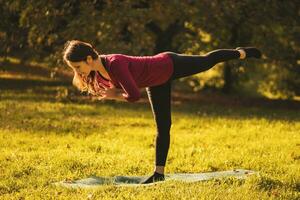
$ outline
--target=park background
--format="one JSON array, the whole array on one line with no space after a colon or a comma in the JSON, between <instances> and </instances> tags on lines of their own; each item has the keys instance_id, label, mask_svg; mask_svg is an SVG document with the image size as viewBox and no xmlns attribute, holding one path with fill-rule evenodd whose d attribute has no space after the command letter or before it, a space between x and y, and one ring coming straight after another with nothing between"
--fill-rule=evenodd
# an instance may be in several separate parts
<instances>
[{"instance_id":1,"label":"park background","mask_svg":"<svg viewBox=\"0 0 300 200\"><path fill-rule=\"evenodd\" d=\"M4 198L103 198L158 198L171 199L175 198L204 199L217 198L224 199L295 199L299 198L300 92L300 26L299 21L300 5L297 0L282 1L278 0L229 0L225 1L215 0L154 1L132 0L94 0L86 1L72 0L66 1L0 0L0 107L1 111L0 132L0 196ZM190 54L203 54L219 48L235 48L241 46L255 46L263 52L263 59L237 60L223 63L204 73L174 81L172 98L173 122L171 133L171 144L167 164L167 172L193 172L216 171L238 168L252 169L260 172L260 176L244 181L230 179L193 184L171 182L157 187L132 189L117 188L106 186L94 191L75 191L52 187L50 183L64 179L84 178L92 174L112 176L117 175L148 175L153 169L155 128L153 118L146 94L137 104L132 104L110 100L100 101L78 91L71 85L73 74L62 61L62 53L65 42L72 39L77 39L92 43L101 54L119 53L138 56L151 55L165 51Z\"/></svg>"}]
</instances>

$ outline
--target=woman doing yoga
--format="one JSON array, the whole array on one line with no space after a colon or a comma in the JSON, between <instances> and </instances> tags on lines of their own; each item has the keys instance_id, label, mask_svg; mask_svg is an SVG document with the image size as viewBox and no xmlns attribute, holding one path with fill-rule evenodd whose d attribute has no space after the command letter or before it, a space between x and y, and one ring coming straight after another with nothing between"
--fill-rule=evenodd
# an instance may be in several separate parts
<instances>
[{"instance_id":1,"label":"woman doing yoga","mask_svg":"<svg viewBox=\"0 0 300 200\"><path fill-rule=\"evenodd\" d=\"M235 49L220 49L212 51L204 55L192 55L180 54L172 52L164 52L151 56L132 56L121 54L100 54L95 50L91 44L76 40L73 40L66 43L63 55L65 62L73 69L74 73L73 84L82 91L86 91L100 99L124 99L129 102L133 102L138 101L141 95L139 88L146 88L157 129L154 173L149 177L140 183L145 184L164 180L164 169L168 153L170 141L171 115L171 85L173 80L192 75L208 70L218 63L234 59L257 58L261 58L261 53L256 47L239 47Z\"/></svg>"}]
</instances>

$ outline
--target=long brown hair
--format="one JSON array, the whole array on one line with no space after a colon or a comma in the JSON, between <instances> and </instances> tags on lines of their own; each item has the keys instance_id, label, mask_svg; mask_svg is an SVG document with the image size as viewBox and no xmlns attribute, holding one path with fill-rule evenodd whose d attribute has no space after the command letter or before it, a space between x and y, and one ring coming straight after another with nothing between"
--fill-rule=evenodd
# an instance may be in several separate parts
<instances>
[{"instance_id":1,"label":"long brown hair","mask_svg":"<svg viewBox=\"0 0 300 200\"><path fill-rule=\"evenodd\" d=\"M77 40L70 40L65 43L63 54L63 59L65 62L69 61L73 62L77 62L86 61L87 57L87 56L91 56L93 59L97 59L99 57L99 53L95 50L91 44ZM93 75L85 78L86 77L81 77L75 69L74 71L74 75L72 83L76 87L82 92L86 91L91 94L93 95L97 95L97 93L95 89L95 80Z\"/></svg>"}]
</instances>

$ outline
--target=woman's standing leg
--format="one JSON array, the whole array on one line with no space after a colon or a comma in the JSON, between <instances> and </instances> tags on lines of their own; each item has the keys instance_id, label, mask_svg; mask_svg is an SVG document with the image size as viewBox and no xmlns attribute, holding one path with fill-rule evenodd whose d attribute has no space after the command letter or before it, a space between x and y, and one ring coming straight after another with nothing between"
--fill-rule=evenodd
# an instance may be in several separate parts
<instances>
[{"instance_id":1,"label":"woman's standing leg","mask_svg":"<svg viewBox=\"0 0 300 200\"><path fill-rule=\"evenodd\" d=\"M170 136L171 122L172 124L171 117L171 79L165 83L161 85L147 88L146 89L151 107L156 125L157 130L156 143L155 162L156 168L154 174L142 183L151 183L157 181L164 180L164 168L166 161L168 153L170 141Z\"/></svg>"},{"instance_id":2,"label":"woman's standing leg","mask_svg":"<svg viewBox=\"0 0 300 200\"><path fill-rule=\"evenodd\" d=\"M241 59L253 57L258 59L261 55L259 50L253 47L241 47L236 49L220 49L212 51L204 55L193 55L179 54L172 52L167 52L171 57L173 61L174 65L174 72L172 76L172 80L192 75L208 70L217 64L223 62L235 59Z\"/></svg>"}]
</instances>

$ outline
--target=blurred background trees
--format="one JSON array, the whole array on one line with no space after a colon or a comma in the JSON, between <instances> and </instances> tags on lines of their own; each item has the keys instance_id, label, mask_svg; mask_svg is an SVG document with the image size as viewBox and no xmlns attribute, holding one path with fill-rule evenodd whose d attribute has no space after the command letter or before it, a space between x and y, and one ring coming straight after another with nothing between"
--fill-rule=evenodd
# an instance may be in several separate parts
<instances>
[{"instance_id":1,"label":"blurred background trees","mask_svg":"<svg viewBox=\"0 0 300 200\"><path fill-rule=\"evenodd\" d=\"M24 62L34 60L38 62L48 63L49 67L62 65L61 54L64 44L67 40L76 39L82 40L92 43L102 54L119 53L134 55L151 55L165 51L190 54L202 54L218 48L235 48L239 46L255 46L261 49L264 55L264 60L231 61L206 72L182 80L188 84L196 91L203 89L216 89L226 93L240 93L246 95L261 95L273 98L292 98L300 95L300 66L299 27L300 3L296 0L283 1L279 0L268 0L264 1L254 0L182 0L149 1L143 0L94 0L86 1L72 0L66 1L54 0L50 1L16 0L5 1L0 0L0 51L1 57L15 57L20 59Z\"/></svg>"}]
</instances>

